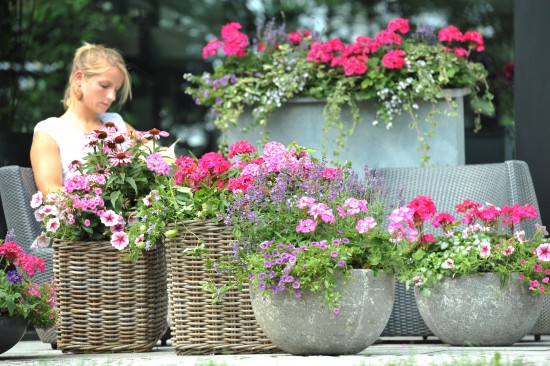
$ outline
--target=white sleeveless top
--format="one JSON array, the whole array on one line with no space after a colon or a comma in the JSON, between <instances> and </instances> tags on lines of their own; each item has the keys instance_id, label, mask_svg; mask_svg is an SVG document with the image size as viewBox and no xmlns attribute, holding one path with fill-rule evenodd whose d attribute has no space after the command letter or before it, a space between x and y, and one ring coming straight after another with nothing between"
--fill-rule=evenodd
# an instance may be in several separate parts
<instances>
[{"instance_id":1,"label":"white sleeveless top","mask_svg":"<svg viewBox=\"0 0 550 366\"><path fill-rule=\"evenodd\" d=\"M34 129L34 133L40 131L45 133L54 139L58 146L61 159L63 178L63 182L73 174L68 168L72 161L77 160L83 160L86 154L84 147L87 141L83 132L71 125L68 125L57 117L51 117L38 123ZM120 115L116 113L106 113L97 115L102 123L113 122L121 132L127 132L126 124Z\"/></svg>"}]
</instances>

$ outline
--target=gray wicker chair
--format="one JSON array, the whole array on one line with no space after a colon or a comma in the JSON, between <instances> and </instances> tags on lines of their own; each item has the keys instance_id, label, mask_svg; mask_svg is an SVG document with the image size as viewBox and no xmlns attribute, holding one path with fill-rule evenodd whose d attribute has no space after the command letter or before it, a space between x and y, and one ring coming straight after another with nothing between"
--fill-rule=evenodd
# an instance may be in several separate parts
<instances>
[{"instance_id":1,"label":"gray wicker chair","mask_svg":"<svg viewBox=\"0 0 550 366\"><path fill-rule=\"evenodd\" d=\"M54 278L53 271L53 249L50 247L31 250L31 245L41 231L40 223L36 221L33 210L30 206L30 201L33 194L37 192L33 173L31 168L21 167L12 165L0 168L0 194L3 211L5 218L6 228L14 230L16 240L21 247L27 252L45 259L46 269L44 272L37 272L33 278L38 282L50 281ZM56 334L55 329L36 329L39 338L45 343L50 343L52 348L56 348Z\"/></svg>"},{"instance_id":2,"label":"gray wicker chair","mask_svg":"<svg viewBox=\"0 0 550 366\"><path fill-rule=\"evenodd\" d=\"M381 168L377 170L383 178L385 186L388 190L388 202L395 202L401 196L405 205L417 195L430 195L439 211L454 212L454 204L462 202L465 198L482 203L488 202L498 206L517 204L530 204L538 209L538 204L528 166L525 162L512 160L503 163L467 165L448 167L410 168ZM382 336L392 337L399 336L421 336L425 339L432 334L425 324L418 311L412 290L406 292L404 285L397 283L395 303L392 314ZM545 295L543 313L531 333L539 340L541 334L550 334L550 301ZM535 223L531 220L521 228L528 234L534 233Z\"/></svg>"}]
</instances>

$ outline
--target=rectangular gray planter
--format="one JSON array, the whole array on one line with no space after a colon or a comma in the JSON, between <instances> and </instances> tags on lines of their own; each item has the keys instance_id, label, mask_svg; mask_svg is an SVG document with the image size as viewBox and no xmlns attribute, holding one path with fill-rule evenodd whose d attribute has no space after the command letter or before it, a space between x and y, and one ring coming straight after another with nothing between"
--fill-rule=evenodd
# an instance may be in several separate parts
<instances>
[{"instance_id":1,"label":"rectangular gray planter","mask_svg":"<svg viewBox=\"0 0 550 366\"><path fill-rule=\"evenodd\" d=\"M419 144L416 130L409 128L410 116L404 113L393 121L393 128L388 130L383 124L374 127L372 123L376 118L376 110L372 101L364 101L359 103L361 119L352 135L348 137L346 143L339 156L334 156L336 145L334 140L338 131L334 128L324 133L325 121L323 113L326 101L312 98L295 98L285 104L268 117L266 126L255 126L245 133L240 130L252 123L252 114L246 110L241 117L238 127L231 126L226 136L230 144L236 141L246 139L258 148L263 135L267 133L270 139L287 145L293 141L303 146L317 149L314 155L321 157L324 151L328 160L351 161L354 168L361 171L366 162L371 168L384 167L415 167L421 165L421 154L418 150ZM437 123L435 134L431 139L430 164L441 166L455 166L465 164L464 122L464 96L470 91L467 89L446 90L456 102L456 110L452 109L450 103L443 99L434 104L418 101L419 109L415 111L420 115L419 127L421 132L428 131L429 125L425 121L429 113L435 109L442 111L434 116ZM343 108L343 116L346 130L352 126L352 119L348 108ZM454 113L450 116L447 112L450 108Z\"/></svg>"}]
</instances>

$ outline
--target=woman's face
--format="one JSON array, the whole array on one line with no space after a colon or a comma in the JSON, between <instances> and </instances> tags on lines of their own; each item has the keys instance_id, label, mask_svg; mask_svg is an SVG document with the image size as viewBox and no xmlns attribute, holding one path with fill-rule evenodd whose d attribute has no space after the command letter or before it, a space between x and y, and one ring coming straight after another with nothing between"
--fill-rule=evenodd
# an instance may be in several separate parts
<instances>
[{"instance_id":1,"label":"woman's face","mask_svg":"<svg viewBox=\"0 0 550 366\"><path fill-rule=\"evenodd\" d=\"M81 87L83 94L82 101L89 110L96 114L105 113L116 99L116 94L122 85L124 77L122 71L117 67L111 67L110 69L100 74L89 77L83 77Z\"/></svg>"}]
</instances>

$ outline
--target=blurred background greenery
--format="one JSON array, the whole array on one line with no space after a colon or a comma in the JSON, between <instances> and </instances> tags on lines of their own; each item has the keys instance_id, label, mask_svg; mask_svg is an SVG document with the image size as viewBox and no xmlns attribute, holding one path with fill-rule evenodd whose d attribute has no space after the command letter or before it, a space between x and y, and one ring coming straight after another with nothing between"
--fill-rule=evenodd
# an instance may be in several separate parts
<instances>
[{"instance_id":1,"label":"blurred background greenery","mask_svg":"<svg viewBox=\"0 0 550 366\"><path fill-rule=\"evenodd\" d=\"M412 26L425 24L438 28L453 24L463 30L477 30L485 37L486 51L478 56L491 73L491 90L495 93L496 113L495 118L484 118L482 131L478 135L466 129L467 164L504 161L513 157L514 124L513 99L513 0L205 0L201 1L179 0L1 0L0 5L0 165L15 164L28 166L28 153L34 125L45 118L63 114L61 101L74 51L84 41L103 44L121 50L130 68L134 84L134 98L119 112L138 129L161 128L170 132L173 139L180 138L177 152L184 155L191 151L197 156L216 148L218 134L204 108L195 106L191 98L183 92L187 86L181 75L185 73L200 73L213 67L213 63L202 59L201 50L207 42L218 35L222 25L234 21L241 22L246 33L253 34L258 26L272 19L286 23L288 29L312 29L322 32L325 38L338 37L349 43L358 35L373 35L386 26L388 21L398 17L409 18Z\"/></svg>"}]
</instances>

